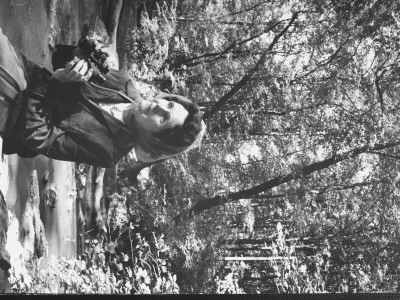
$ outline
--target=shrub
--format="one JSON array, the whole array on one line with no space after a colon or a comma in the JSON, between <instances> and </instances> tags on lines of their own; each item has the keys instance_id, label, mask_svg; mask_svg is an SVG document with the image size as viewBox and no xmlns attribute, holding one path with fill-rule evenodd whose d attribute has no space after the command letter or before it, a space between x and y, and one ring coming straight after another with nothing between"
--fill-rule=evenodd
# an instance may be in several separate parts
<instances>
[{"instance_id":1,"label":"shrub","mask_svg":"<svg viewBox=\"0 0 400 300\"><path fill-rule=\"evenodd\" d=\"M63 258L55 260L46 268L39 270L37 267L33 277L30 282L21 277L11 273L9 277L13 292L20 293L51 293L84 294L100 293L113 294L174 294L179 293L179 287L176 282L176 275L171 273L169 260L161 257L165 247L162 241L162 236L157 238L153 235L154 239L151 244L143 238L138 239L133 237L135 226L131 224L120 229L122 233L128 233L131 248L128 254L118 250L118 240L101 242L95 239L90 241L90 256L87 261L73 258Z\"/></svg>"}]
</instances>

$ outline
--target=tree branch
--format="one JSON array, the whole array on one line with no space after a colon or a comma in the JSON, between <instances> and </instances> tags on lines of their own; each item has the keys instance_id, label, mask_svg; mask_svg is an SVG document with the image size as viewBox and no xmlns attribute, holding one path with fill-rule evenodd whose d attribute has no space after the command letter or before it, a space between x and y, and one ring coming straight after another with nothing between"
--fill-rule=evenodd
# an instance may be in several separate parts
<instances>
[{"instance_id":1,"label":"tree branch","mask_svg":"<svg viewBox=\"0 0 400 300\"><path fill-rule=\"evenodd\" d=\"M248 38L238 42L234 41L233 43L223 50L218 52L207 53L205 54L180 61L172 64L173 67L175 68L183 64L184 64L188 67L192 67L199 64L203 63L203 61L196 62L190 64L189 62L196 60L198 60L204 58L208 58L218 56L212 60L207 61L208 63L210 62L214 62L225 55L226 54L231 50L237 47L255 39L259 37L265 33L272 30L280 24L288 20L282 20L280 21L275 23L261 32Z\"/></svg>"},{"instance_id":2,"label":"tree branch","mask_svg":"<svg viewBox=\"0 0 400 300\"><path fill-rule=\"evenodd\" d=\"M255 72L266 62L267 56L269 53L278 42L281 37L286 33L289 28L293 23L297 17L299 13L293 13L293 15L287 26L278 34L276 35L266 51L263 54L259 60L253 68L249 71L243 77L234 87L218 100L211 110L206 112L203 116L203 119L207 119L214 114L230 99L247 83Z\"/></svg>"},{"instance_id":3,"label":"tree branch","mask_svg":"<svg viewBox=\"0 0 400 300\"><path fill-rule=\"evenodd\" d=\"M385 153L373 151L368 151L368 153L375 154L383 156L394 159L399 160L400 160L400 156L387 154Z\"/></svg>"},{"instance_id":4,"label":"tree branch","mask_svg":"<svg viewBox=\"0 0 400 300\"><path fill-rule=\"evenodd\" d=\"M249 197L271 189L282 184L298 179L302 178L315 172L327 168L340 162L357 156L360 154L370 151L382 150L396 146L400 144L400 140L398 141L391 142L384 144L376 144L371 147L368 144L344 153L335 155L325 160L313 163L289 174L280 176L248 189L226 195L218 195L214 197L202 200L191 208L185 215L180 214L174 218L176 223L179 224L182 220L198 214L204 211L220 205L240 199Z\"/></svg>"}]
</instances>

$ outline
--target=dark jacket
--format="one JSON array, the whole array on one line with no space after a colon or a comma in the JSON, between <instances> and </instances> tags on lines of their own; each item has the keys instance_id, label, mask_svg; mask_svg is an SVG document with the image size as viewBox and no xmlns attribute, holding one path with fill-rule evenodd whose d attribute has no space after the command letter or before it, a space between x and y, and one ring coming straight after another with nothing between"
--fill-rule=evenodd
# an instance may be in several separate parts
<instances>
[{"instance_id":1,"label":"dark jacket","mask_svg":"<svg viewBox=\"0 0 400 300\"><path fill-rule=\"evenodd\" d=\"M16 153L24 157L30 157L41 154L53 159L85 163L101 167L112 167L136 145L138 132L130 132L126 125L99 107L96 103L119 103L127 101L115 91L120 91L135 101L140 101L141 97L125 71L111 70L106 76L106 81L101 85L95 85L91 83L76 83L62 84L52 78L43 70L36 67L29 81L29 88L23 92L21 98L16 100L10 113L10 120L7 132L4 137L3 150L6 154Z\"/></svg>"}]
</instances>

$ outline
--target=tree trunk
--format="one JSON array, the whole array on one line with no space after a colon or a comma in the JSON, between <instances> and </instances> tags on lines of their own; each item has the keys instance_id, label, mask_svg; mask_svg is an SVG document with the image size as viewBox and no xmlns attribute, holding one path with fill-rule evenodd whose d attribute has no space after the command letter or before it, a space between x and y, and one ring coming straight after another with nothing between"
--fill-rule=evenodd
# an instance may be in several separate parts
<instances>
[{"instance_id":1,"label":"tree trunk","mask_svg":"<svg viewBox=\"0 0 400 300\"><path fill-rule=\"evenodd\" d=\"M136 13L135 6L137 6L137 1L124 0L122 6L118 24L117 32L116 49L118 54L119 62L120 67L123 65L126 46L127 37L129 34L129 30L131 27L132 23L137 22L137 17L133 14ZM133 24L134 26L137 24Z\"/></svg>"},{"instance_id":2,"label":"tree trunk","mask_svg":"<svg viewBox=\"0 0 400 300\"><path fill-rule=\"evenodd\" d=\"M102 202L104 199L103 194L103 183L105 171L105 168L98 168L100 167L96 168L96 175L93 199L94 201L94 206L95 220L96 228L100 231L102 228L105 232L105 222L104 224L105 215L104 206L104 201Z\"/></svg>"},{"instance_id":3,"label":"tree trunk","mask_svg":"<svg viewBox=\"0 0 400 300\"><path fill-rule=\"evenodd\" d=\"M117 32L119 19L123 2L123 0L114 0L109 2L104 22L106 27L107 32L111 40L111 42L114 48L116 47Z\"/></svg>"},{"instance_id":4,"label":"tree trunk","mask_svg":"<svg viewBox=\"0 0 400 300\"><path fill-rule=\"evenodd\" d=\"M29 185L29 190L28 199L23 213L21 219L20 229L21 239L21 244L23 245L24 249L28 250L29 254L31 258L40 258L45 252L47 248L47 241L44 230L44 226L40 218L40 212L39 208L40 202L39 188L37 175L37 171L33 170L30 176Z\"/></svg>"},{"instance_id":5,"label":"tree trunk","mask_svg":"<svg viewBox=\"0 0 400 300\"><path fill-rule=\"evenodd\" d=\"M85 223L86 225L84 214L83 215L84 207L84 195L87 177L88 166L84 164L75 163L75 178L77 195L76 198L77 220L78 221L77 232L78 241L77 242L77 254L82 255L84 251L84 243Z\"/></svg>"},{"instance_id":6,"label":"tree trunk","mask_svg":"<svg viewBox=\"0 0 400 300\"><path fill-rule=\"evenodd\" d=\"M270 243L273 241L272 237L266 237L262 239L239 239L223 240L221 244L224 245L234 244L237 245L262 245L266 243Z\"/></svg>"},{"instance_id":7,"label":"tree trunk","mask_svg":"<svg viewBox=\"0 0 400 300\"><path fill-rule=\"evenodd\" d=\"M262 261L281 260L297 260L297 257L295 256L290 257L282 256L271 256L269 257L224 257L224 260L227 261Z\"/></svg>"},{"instance_id":8,"label":"tree trunk","mask_svg":"<svg viewBox=\"0 0 400 300\"><path fill-rule=\"evenodd\" d=\"M96 167L92 166L87 167L89 168L87 174L83 197L83 212L86 226L86 230L91 230L93 227L93 222L92 224L94 210L93 209L93 201L95 174L95 168Z\"/></svg>"},{"instance_id":9,"label":"tree trunk","mask_svg":"<svg viewBox=\"0 0 400 300\"><path fill-rule=\"evenodd\" d=\"M7 277L7 273L9 268L11 267L10 262L10 258L9 254L5 248L7 241L8 219L8 212L3 194L2 194L0 190L0 293L6 293L10 292L10 284Z\"/></svg>"}]
</instances>

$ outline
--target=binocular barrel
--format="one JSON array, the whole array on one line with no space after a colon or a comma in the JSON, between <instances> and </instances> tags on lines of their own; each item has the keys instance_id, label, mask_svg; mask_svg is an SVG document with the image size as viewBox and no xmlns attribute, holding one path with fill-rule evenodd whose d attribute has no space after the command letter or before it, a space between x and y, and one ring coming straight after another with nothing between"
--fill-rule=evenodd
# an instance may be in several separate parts
<instances>
[{"instance_id":1,"label":"binocular barrel","mask_svg":"<svg viewBox=\"0 0 400 300\"><path fill-rule=\"evenodd\" d=\"M100 51L95 49L95 44L93 40L86 36L83 36L79 41L77 45L80 48L85 52L87 56L89 61L93 63L99 70L100 72L104 74L108 73L110 69L109 68L105 61L107 59L107 55L104 53ZM105 81L105 77L100 74L95 72L95 75L92 76L93 80L98 82L101 83Z\"/></svg>"}]
</instances>

